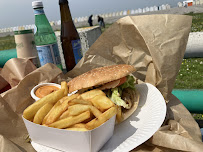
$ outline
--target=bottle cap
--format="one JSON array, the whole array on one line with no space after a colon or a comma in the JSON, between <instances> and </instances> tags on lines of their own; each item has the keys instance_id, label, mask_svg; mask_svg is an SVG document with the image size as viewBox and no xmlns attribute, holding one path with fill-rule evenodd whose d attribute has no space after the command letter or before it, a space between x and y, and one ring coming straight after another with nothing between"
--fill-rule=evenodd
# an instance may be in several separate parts
<instances>
[{"instance_id":1,"label":"bottle cap","mask_svg":"<svg viewBox=\"0 0 203 152\"><path fill-rule=\"evenodd\" d=\"M59 0L59 4L63 4L68 3L68 0Z\"/></svg>"},{"instance_id":2,"label":"bottle cap","mask_svg":"<svg viewBox=\"0 0 203 152\"><path fill-rule=\"evenodd\" d=\"M33 1L32 3L32 7L35 8L43 8L43 4L42 1Z\"/></svg>"}]
</instances>

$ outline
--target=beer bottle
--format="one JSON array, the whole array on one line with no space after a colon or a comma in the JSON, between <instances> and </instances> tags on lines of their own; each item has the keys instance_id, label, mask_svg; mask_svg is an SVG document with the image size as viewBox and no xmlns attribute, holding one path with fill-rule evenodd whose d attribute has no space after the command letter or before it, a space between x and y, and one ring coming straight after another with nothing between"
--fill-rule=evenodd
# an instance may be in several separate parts
<instances>
[{"instance_id":1,"label":"beer bottle","mask_svg":"<svg viewBox=\"0 0 203 152\"><path fill-rule=\"evenodd\" d=\"M61 21L61 41L64 57L65 62L67 71L68 71L72 70L82 57L82 55L81 44L79 35L73 22L72 19L69 7L68 2L67 0L59 0L60 9Z\"/></svg>"},{"instance_id":2,"label":"beer bottle","mask_svg":"<svg viewBox=\"0 0 203 152\"><path fill-rule=\"evenodd\" d=\"M36 46L38 53L39 58L41 66L42 66L47 63L52 63L54 64L62 70L63 70L62 67L60 55L57 42L57 39L53 30L44 12L43 7L43 3L40 1L33 1L32 4L33 10L34 8L35 19L35 23L34 34Z\"/></svg>"}]
</instances>

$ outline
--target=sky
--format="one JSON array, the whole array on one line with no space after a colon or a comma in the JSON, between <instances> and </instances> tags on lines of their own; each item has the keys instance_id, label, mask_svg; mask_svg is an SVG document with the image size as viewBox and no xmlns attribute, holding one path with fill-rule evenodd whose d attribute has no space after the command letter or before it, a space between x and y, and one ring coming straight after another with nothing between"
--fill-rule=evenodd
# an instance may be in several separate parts
<instances>
[{"instance_id":1,"label":"sky","mask_svg":"<svg viewBox=\"0 0 203 152\"><path fill-rule=\"evenodd\" d=\"M99 14L115 12L140 8L144 8L148 6L148 7L156 5L157 6L164 4L168 4L172 7L176 7L178 2L182 0L69 0L69 5L71 12L73 18L79 17L88 16L92 14ZM34 0L15 0L11 1L5 0L0 0L0 28L19 26L31 24L34 24L34 15L32 7L32 1ZM42 0L44 7L45 13L49 21L56 21L60 20L60 12L58 2L58 0Z\"/></svg>"}]
</instances>

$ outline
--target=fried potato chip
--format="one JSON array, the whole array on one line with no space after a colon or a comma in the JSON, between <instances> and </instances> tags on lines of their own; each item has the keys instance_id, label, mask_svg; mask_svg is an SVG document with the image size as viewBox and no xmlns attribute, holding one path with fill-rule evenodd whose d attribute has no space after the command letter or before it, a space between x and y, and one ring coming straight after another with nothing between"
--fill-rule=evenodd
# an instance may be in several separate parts
<instances>
[{"instance_id":1,"label":"fried potato chip","mask_svg":"<svg viewBox=\"0 0 203 152\"><path fill-rule=\"evenodd\" d=\"M60 100L57 102L59 102L56 106L54 105L53 109L52 109L46 118L45 124L49 125L50 124L54 122L60 117L63 112L67 110L69 105L68 106L68 102L78 97L78 94L72 94L74 95L64 97Z\"/></svg>"},{"instance_id":2,"label":"fried potato chip","mask_svg":"<svg viewBox=\"0 0 203 152\"><path fill-rule=\"evenodd\" d=\"M121 106L117 106L117 110L116 119L116 123L120 123L123 119L123 116Z\"/></svg>"},{"instance_id":3,"label":"fried potato chip","mask_svg":"<svg viewBox=\"0 0 203 152\"><path fill-rule=\"evenodd\" d=\"M69 111L67 110L63 113L62 114L59 118L59 120L66 118L70 116L69 113Z\"/></svg>"},{"instance_id":4,"label":"fried potato chip","mask_svg":"<svg viewBox=\"0 0 203 152\"><path fill-rule=\"evenodd\" d=\"M54 111L56 108L57 107L61 104L60 101L60 100L55 104L54 105L52 108L44 118L42 122L42 125L48 125L46 123L48 118L52 112L53 114L54 112Z\"/></svg>"},{"instance_id":5,"label":"fried potato chip","mask_svg":"<svg viewBox=\"0 0 203 152\"><path fill-rule=\"evenodd\" d=\"M98 117L103 113L96 108L97 107L91 106L89 105L89 107L91 111L95 117Z\"/></svg>"},{"instance_id":6,"label":"fried potato chip","mask_svg":"<svg viewBox=\"0 0 203 152\"><path fill-rule=\"evenodd\" d=\"M80 104L74 104L76 105L69 106L68 110L63 113L60 118L61 119L65 118L69 116L73 116L78 115L84 112L89 110L90 109L89 106Z\"/></svg>"},{"instance_id":7,"label":"fried potato chip","mask_svg":"<svg viewBox=\"0 0 203 152\"><path fill-rule=\"evenodd\" d=\"M63 119L69 116L79 115L80 114L86 111L90 110L93 114L96 118L97 117L102 114L97 108L91 105L75 104L76 105L69 106L68 110L63 113L60 117L59 119Z\"/></svg>"},{"instance_id":8,"label":"fried potato chip","mask_svg":"<svg viewBox=\"0 0 203 152\"><path fill-rule=\"evenodd\" d=\"M84 121L89 118L90 118L90 111L87 111L79 115L75 116L71 116L64 119L59 120L47 126L61 129L64 128L68 128L68 127L73 125Z\"/></svg>"},{"instance_id":9,"label":"fried potato chip","mask_svg":"<svg viewBox=\"0 0 203 152\"><path fill-rule=\"evenodd\" d=\"M85 125L88 130L90 130L94 129L98 127L108 120L112 117L117 113L117 108L114 106L112 107L103 113L97 118L96 118L89 122Z\"/></svg>"},{"instance_id":10,"label":"fried potato chip","mask_svg":"<svg viewBox=\"0 0 203 152\"><path fill-rule=\"evenodd\" d=\"M34 116L40 108L46 104L47 103L55 103L64 96L64 89L60 89L58 90L53 92L35 102L24 110L23 115L24 118L28 120L34 117Z\"/></svg>"},{"instance_id":11,"label":"fried potato chip","mask_svg":"<svg viewBox=\"0 0 203 152\"><path fill-rule=\"evenodd\" d=\"M92 103L90 101L77 98L78 99L75 99L69 102L70 107L71 105L80 104L88 105L92 105ZM78 97L79 97L79 96L78 95Z\"/></svg>"},{"instance_id":12,"label":"fried potato chip","mask_svg":"<svg viewBox=\"0 0 203 152\"><path fill-rule=\"evenodd\" d=\"M115 104L107 97L102 95L98 95L98 96L93 97L95 98L90 99L90 100L94 106L102 112L103 112L108 109L114 106Z\"/></svg>"},{"instance_id":13,"label":"fried potato chip","mask_svg":"<svg viewBox=\"0 0 203 152\"><path fill-rule=\"evenodd\" d=\"M67 82L66 81L62 81L61 84L61 89L62 89L66 90L64 91L64 95L67 96L68 94L68 89Z\"/></svg>"},{"instance_id":14,"label":"fried potato chip","mask_svg":"<svg viewBox=\"0 0 203 152\"><path fill-rule=\"evenodd\" d=\"M95 90L91 90L81 94L79 97L85 100L87 100L95 97L96 96L101 95L106 96L104 92L103 91L98 89L93 89Z\"/></svg>"},{"instance_id":15,"label":"fried potato chip","mask_svg":"<svg viewBox=\"0 0 203 152\"><path fill-rule=\"evenodd\" d=\"M48 103L46 104L40 108L37 112L34 117L33 122L37 124L42 124L42 122L44 118L52 108L54 105L53 103Z\"/></svg>"},{"instance_id":16,"label":"fried potato chip","mask_svg":"<svg viewBox=\"0 0 203 152\"><path fill-rule=\"evenodd\" d=\"M87 123L95 118L91 111L89 111L90 113L90 117L87 119L81 122L82 123L86 124Z\"/></svg>"}]
</instances>

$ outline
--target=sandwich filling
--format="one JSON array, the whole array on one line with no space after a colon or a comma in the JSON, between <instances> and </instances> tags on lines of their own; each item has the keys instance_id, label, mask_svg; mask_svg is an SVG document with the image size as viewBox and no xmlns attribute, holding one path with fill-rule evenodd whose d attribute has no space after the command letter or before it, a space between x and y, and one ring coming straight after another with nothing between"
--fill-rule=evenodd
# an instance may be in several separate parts
<instances>
[{"instance_id":1,"label":"sandwich filling","mask_svg":"<svg viewBox=\"0 0 203 152\"><path fill-rule=\"evenodd\" d=\"M120 64L118 65L114 65L96 68L89 71L78 76L74 78L70 81L68 82L69 92L70 93L74 91L78 90L79 93L84 93L84 92L96 89L104 90L103 91L110 100L116 105L117 105L119 110L118 115L122 114L123 120L119 120L120 122L126 119L137 109L139 101L139 93L135 88L135 81L134 77L130 75L132 73L137 70L131 65L124 64Z\"/></svg>"},{"instance_id":2,"label":"sandwich filling","mask_svg":"<svg viewBox=\"0 0 203 152\"><path fill-rule=\"evenodd\" d=\"M134 90L135 90L135 83L134 85L135 80L134 80L133 76L128 75L127 77L126 75L125 79L126 81L121 83L115 87L107 89L108 90L103 90L107 93L106 94L116 105L121 106L126 109L130 109L132 105L132 100L129 100L132 98ZM124 79L124 78L120 78L123 79Z\"/></svg>"}]
</instances>

